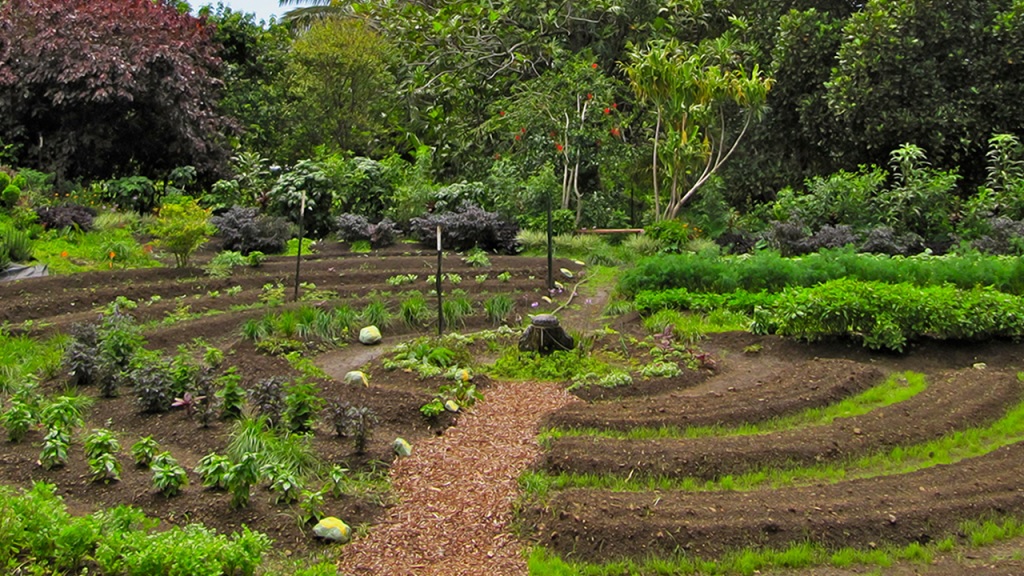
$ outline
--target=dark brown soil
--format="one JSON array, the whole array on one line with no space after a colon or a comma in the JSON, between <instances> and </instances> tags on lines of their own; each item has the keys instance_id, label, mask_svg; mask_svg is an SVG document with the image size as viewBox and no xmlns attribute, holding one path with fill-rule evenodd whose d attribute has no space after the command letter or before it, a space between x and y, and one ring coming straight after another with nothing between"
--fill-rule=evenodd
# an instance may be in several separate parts
<instances>
[{"instance_id":1,"label":"dark brown soil","mask_svg":"<svg viewBox=\"0 0 1024 576\"><path fill-rule=\"evenodd\" d=\"M686 476L708 479L757 469L847 460L857 455L922 442L957 430L989 424L1021 400L1022 388L1015 374L1022 368L1021 347L1014 343L917 342L907 355L873 354L841 342L810 345L743 334L713 336L703 345L721 357L714 376L688 390L566 407L549 416L547 424L628 429L634 426L739 424L801 409L800 398L814 406L809 396L820 395L824 404L867 387L891 371L912 370L927 374L930 387L910 400L857 417L838 420L829 425L754 436L644 441L568 437L556 440L538 465L556 471ZM556 491L544 501L527 505L523 523L533 527L532 539L567 557L592 562L680 554L716 559L731 550L753 547L781 548L807 540L833 549L933 541L955 534L962 520L1024 515L1024 499L1018 485L1023 443L984 456L913 473L802 487L735 492L694 493L679 491L615 492L591 488ZM914 569L899 573L1014 573L1014 561L969 567L955 558L933 572ZM757 353L742 353L753 344L759 345ZM763 413L748 406L752 397ZM841 574L825 569L812 573Z\"/></svg>"},{"instance_id":2,"label":"dark brown soil","mask_svg":"<svg viewBox=\"0 0 1024 576\"><path fill-rule=\"evenodd\" d=\"M180 410L154 415L139 412L130 389L113 399L99 398L97 390L83 390L96 397L85 426L73 440L68 466L48 471L37 464L43 432L35 429L20 443L4 442L0 468L0 483L25 487L36 480L54 483L72 510L81 513L128 503L172 524L199 522L222 531L237 531L244 525L272 536L277 550L304 553L318 548L305 527L298 526L296 508L270 504L270 494L263 488L253 493L250 507L233 511L226 493L204 489L192 469L206 453L226 450L232 423L216 421L205 429ZM146 325L146 347L172 356L178 346L201 339L224 350L226 366L237 366L245 388L272 375L292 379L299 375L284 359L259 353L241 337L241 323L271 310L258 304L265 284L282 284L289 302L293 294L295 258L276 257L257 268L236 268L230 278L216 279L205 276L202 268L123 270L41 278L0 285L0 320L13 332L43 337L68 329L75 323L96 321L103 307L121 295L139 303L132 316ZM427 421L418 409L432 399L443 379L419 379L414 373L381 369L379 357L398 341L422 334L436 334L436 326L408 327L397 320L384 330L383 344L368 348L351 339L339 348L311 345L307 352L331 378L316 382L325 401L370 407L378 417L366 454L356 455L351 441L338 438L325 416L318 421L311 444L326 463L339 463L354 471L388 468L394 458L390 443L398 436L414 443L442 433L457 421L449 412ZM351 254L332 244L325 253L303 257L300 280L337 293L325 300L300 303L328 306L346 304L357 310L371 299L383 299L396 314L401 293L413 290L426 294L433 286L425 278L436 270L437 255L399 246L378 254ZM490 327L481 302L498 293L512 297L517 305L508 321L517 325L524 316L557 306L543 303L546 259L490 255L491 268L469 268L457 254L445 253L444 272L462 276L459 286L445 282L445 292L464 289L476 310L459 331ZM152 488L152 472L133 467L128 447L148 434L189 470L189 485L180 496L165 499ZM90 482L88 466L82 453L81 434L98 426L114 430L121 442L122 481L107 485ZM378 521L387 502L347 496L328 500L327 511L355 526ZM346 371L363 368L370 375L370 387L350 387L341 382ZM387 284L388 278L401 274L418 274L417 282L397 287ZM42 385L47 392L57 392L65 385L63 374ZM580 271L579 265L558 259L554 266ZM479 374L473 382L486 391L488 378ZM496 277L506 271L512 278L503 282ZM237 295L225 294L232 287L241 287ZM486 282L475 281L480 274L488 274Z\"/></svg>"}]
</instances>

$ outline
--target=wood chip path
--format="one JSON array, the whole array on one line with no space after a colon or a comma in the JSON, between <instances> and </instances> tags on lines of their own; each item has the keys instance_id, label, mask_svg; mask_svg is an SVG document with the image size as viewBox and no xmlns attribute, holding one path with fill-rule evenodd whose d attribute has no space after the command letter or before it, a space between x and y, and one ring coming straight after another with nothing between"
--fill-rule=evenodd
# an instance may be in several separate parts
<instances>
[{"instance_id":1,"label":"wood chip path","mask_svg":"<svg viewBox=\"0 0 1024 576\"><path fill-rule=\"evenodd\" d=\"M380 524L373 527L369 535L341 548L340 574L353 576L374 575L456 576L460 575L521 576L528 573L521 544L509 530L513 505L518 495L517 477L540 455L536 437L538 423L545 414L577 400L554 383L498 382L486 389L485 398L443 435L414 447L412 456L397 461L391 472L393 490L399 501Z\"/></svg>"}]
</instances>

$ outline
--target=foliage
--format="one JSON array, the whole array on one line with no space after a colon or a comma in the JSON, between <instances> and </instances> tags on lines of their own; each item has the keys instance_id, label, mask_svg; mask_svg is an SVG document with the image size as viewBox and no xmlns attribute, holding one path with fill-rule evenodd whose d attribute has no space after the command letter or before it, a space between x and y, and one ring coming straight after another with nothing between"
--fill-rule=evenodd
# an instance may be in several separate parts
<instances>
[{"instance_id":1,"label":"foliage","mask_svg":"<svg viewBox=\"0 0 1024 576\"><path fill-rule=\"evenodd\" d=\"M47 229L58 230L66 228L86 232L92 229L93 221L96 215L96 210L90 207L70 203L61 205L37 207L36 212L39 223Z\"/></svg>"},{"instance_id":2,"label":"foliage","mask_svg":"<svg viewBox=\"0 0 1024 576\"><path fill-rule=\"evenodd\" d=\"M623 293L632 295L642 290L655 290L682 288L695 292L727 293L739 289L755 292L763 290L774 292L789 286L811 286L818 283L845 277L868 281L891 282L910 282L924 287L949 283L965 289L977 286L992 286L998 290L1017 294L1024 290L1024 267L1014 259L986 256L975 253L967 253L961 256L918 256L911 258L896 258L880 255L857 254L849 250L829 250L796 259L787 259L772 251L761 251L745 257L737 257L700 254L661 255L643 260L622 275L618 286Z\"/></svg>"},{"instance_id":3,"label":"foliage","mask_svg":"<svg viewBox=\"0 0 1024 576\"><path fill-rule=\"evenodd\" d=\"M495 376L508 378L563 382L568 382L580 374L594 374L599 377L608 374L612 367L580 348L568 351L557 350L547 355L529 352L521 352L514 348L508 348L495 362L491 371Z\"/></svg>"},{"instance_id":4,"label":"foliage","mask_svg":"<svg viewBox=\"0 0 1024 576\"><path fill-rule=\"evenodd\" d=\"M98 330L96 324L74 324L70 331L71 338L64 352L64 365L70 376L71 384L75 386L88 386L96 383L99 376L99 355L100 351Z\"/></svg>"},{"instance_id":5,"label":"foliage","mask_svg":"<svg viewBox=\"0 0 1024 576\"><path fill-rule=\"evenodd\" d=\"M280 175L270 191L270 208L295 224L299 223L301 208L306 209L302 213L303 219L304 235L313 238L323 238L331 232L331 221L330 208L334 201L334 193L329 179L325 173L321 164L310 160L301 160L292 169Z\"/></svg>"},{"instance_id":6,"label":"foliage","mask_svg":"<svg viewBox=\"0 0 1024 576\"><path fill-rule=\"evenodd\" d=\"M43 440L42 446L39 458L39 464L44 468L48 470L57 467L64 466L67 462L70 443L70 433L67 429L59 428L49 428Z\"/></svg>"},{"instance_id":7,"label":"foliage","mask_svg":"<svg viewBox=\"0 0 1024 576\"><path fill-rule=\"evenodd\" d=\"M220 401L222 419L237 419L241 417L245 402L246 393L241 387L241 377L237 372L237 367L231 366L225 373L217 377L214 383L221 388L214 394Z\"/></svg>"},{"instance_id":8,"label":"foliage","mask_svg":"<svg viewBox=\"0 0 1024 576\"><path fill-rule=\"evenodd\" d=\"M0 103L0 129L6 141L21 146L20 164L55 173L61 178L99 178L136 173L154 178L178 166L195 165L205 173L216 171L223 158L223 137L231 125L216 110L219 67L209 25L170 4L134 0L118 5L80 1L56 4L47 0L18 0L4 3L0 12L0 26L7 41L0 48Z\"/></svg>"},{"instance_id":9,"label":"foliage","mask_svg":"<svg viewBox=\"0 0 1024 576\"><path fill-rule=\"evenodd\" d=\"M24 231L12 229L0 230L0 250L6 257L15 262L26 262L32 260L32 241L29 235Z\"/></svg>"},{"instance_id":10,"label":"foliage","mask_svg":"<svg viewBox=\"0 0 1024 576\"><path fill-rule=\"evenodd\" d=\"M487 299L483 304L484 310L487 317L494 326L498 326L506 322L509 318L514 309L515 304L511 297L504 294L498 294Z\"/></svg>"},{"instance_id":11,"label":"foliage","mask_svg":"<svg viewBox=\"0 0 1024 576\"><path fill-rule=\"evenodd\" d=\"M161 413L169 410L175 397L174 389L175 387L173 375L168 366L157 357L147 355L145 360L137 363L128 371L126 379L132 387L139 407L144 413Z\"/></svg>"},{"instance_id":12,"label":"foliage","mask_svg":"<svg viewBox=\"0 0 1024 576\"><path fill-rule=\"evenodd\" d=\"M1024 301L1019 297L999 292L991 288L958 289L950 285L918 287L908 283L888 284L840 278L811 288L795 288L784 291L770 308L760 309L755 313L755 331L768 331L813 340L834 336L849 336L861 339L867 348L903 351L908 340L925 336L942 339L956 339L1018 337L1024 332Z\"/></svg>"},{"instance_id":13,"label":"foliage","mask_svg":"<svg viewBox=\"0 0 1024 576\"><path fill-rule=\"evenodd\" d=\"M283 416L287 428L293 433L305 433L311 431L317 415L324 403L323 399L317 395L318 390L315 384L301 380L293 383L288 387L284 398L285 408Z\"/></svg>"},{"instance_id":14,"label":"foliage","mask_svg":"<svg viewBox=\"0 0 1024 576\"><path fill-rule=\"evenodd\" d=\"M270 254L283 253L287 241L291 234L291 228L286 219L262 214L255 208L235 206L221 214L213 216L210 221L223 239L223 249L228 250L236 250L245 256L257 251Z\"/></svg>"},{"instance_id":15,"label":"foliage","mask_svg":"<svg viewBox=\"0 0 1024 576\"><path fill-rule=\"evenodd\" d=\"M187 267L191 255L203 244L208 240L209 235L213 233L213 228L208 222L210 212L199 206L195 199L190 199L184 203L164 204L159 210L156 222L151 231L156 238L159 246L174 254L177 267Z\"/></svg>"},{"instance_id":16,"label":"foliage","mask_svg":"<svg viewBox=\"0 0 1024 576\"><path fill-rule=\"evenodd\" d=\"M188 479L186 471L169 452L163 452L155 456L149 467L153 472L153 485L160 493L166 497L172 497L178 495L188 483Z\"/></svg>"},{"instance_id":17,"label":"foliage","mask_svg":"<svg viewBox=\"0 0 1024 576\"><path fill-rule=\"evenodd\" d=\"M699 235L699 231L692 228L686 223L675 219L652 222L644 228L644 236L652 238L660 243L662 251L668 253L682 253L690 239Z\"/></svg>"},{"instance_id":18,"label":"foliage","mask_svg":"<svg viewBox=\"0 0 1024 576\"><path fill-rule=\"evenodd\" d=\"M134 460L136 465L142 467L149 467L158 453L160 452L158 442L151 436L147 436L141 438L131 446L130 451Z\"/></svg>"},{"instance_id":19,"label":"foliage","mask_svg":"<svg viewBox=\"0 0 1024 576\"><path fill-rule=\"evenodd\" d=\"M228 473L231 468L232 464L231 460L226 456L213 453L209 453L200 459L195 471L199 476L204 487L222 490L226 490Z\"/></svg>"},{"instance_id":20,"label":"foliage","mask_svg":"<svg viewBox=\"0 0 1024 576\"><path fill-rule=\"evenodd\" d=\"M32 406L24 402L15 400L8 403L5 411L0 416L0 423L7 432L8 440L16 443L22 441L30 428L38 422L38 418L36 412Z\"/></svg>"},{"instance_id":21,"label":"foliage","mask_svg":"<svg viewBox=\"0 0 1024 576\"><path fill-rule=\"evenodd\" d=\"M758 307L770 306L777 296L766 291L750 292L741 289L725 293L692 292L684 287L659 291L652 291L644 290L636 294L634 301L635 309L643 314L650 314L663 309L688 310L707 312L723 309L751 314Z\"/></svg>"},{"instance_id":22,"label":"foliage","mask_svg":"<svg viewBox=\"0 0 1024 576\"><path fill-rule=\"evenodd\" d=\"M372 300L366 304L360 312L358 317L361 322L367 325L376 326L381 329L387 328L392 322L393 318L393 314L388 308L387 303L383 300Z\"/></svg>"},{"instance_id":23,"label":"foliage","mask_svg":"<svg viewBox=\"0 0 1024 576\"><path fill-rule=\"evenodd\" d=\"M223 478L225 484L231 495L231 504L233 508L242 508L248 505L251 487L259 481L259 470L257 456L252 453L245 453L228 469Z\"/></svg>"},{"instance_id":24,"label":"foliage","mask_svg":"<svg viewBox=\"0 0 1024 576\"><path fill-rule=\"evenodd\" d=\"M273 502L277 504L286 503L284 504L292 503L298 500L301 487L301 483L295 474L290 470L283 466L275 464L270 464L264 466L261 470L261 475L268 481L270 490L273 494Z\"/></svg>"},{"instance_id":25,"label":"foliage","mask_svg":"<svg viewBox=\"0 0 1024 576\"><path fill-rule=\"evenodd\" d=\"M410 230L421 242L430 246L436 246L436 230L439 225L442 231L442 246L447 249L458 251L465 251L475 247L494 252L515 253L518 248L516 237L518 230L517 225L504 219L496 213L487 212L474 205L465 204L453 211L440 214L433 214L423 218L413 218L410 222Z\"/></svg>"},{"instance_id":26,"label":"foliage","mask_svg":"<svg viewBox=\"0 0 1024 576\"><path fill-rule=\"evenodd\" d=\"M269 377L258 382L248 391L250 403L259 415L265 418L269 425L273 426L284 423L282 420L286 406L285 401L284 379L279 377Z\"/></svg>"},{"instance_id":27,"label":"foliage","mask_svg":"<svg viewBox=\"0 0 1024 576\"><path fill-rule=\"evenodd\" d=\"M410 291L406 293L401 301L398 314L404 324L411 328L419 328L425 325L429 320L431 313L427 306L426 301L422 293Z\"/></svg>"},{"instance_id":28,"label":"foliage","mask_svg":"<svg viewBox=\"0 0 1024 576\"><path fill-rule=\"evenodd\" d=\"M341 428L345 430L345 436L352 439L356 454L364 454L366 451L367 444L372 434L373 428L378 421L377 417L373 410L367 406L351 406L346 409L342 423Z\"/></svg>"}]
</instances>

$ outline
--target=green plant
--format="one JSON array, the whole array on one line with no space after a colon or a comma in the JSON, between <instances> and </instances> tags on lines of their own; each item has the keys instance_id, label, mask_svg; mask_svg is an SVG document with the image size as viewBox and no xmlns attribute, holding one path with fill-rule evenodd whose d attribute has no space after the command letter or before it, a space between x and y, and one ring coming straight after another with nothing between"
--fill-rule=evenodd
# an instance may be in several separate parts
<instances>
[{"instance_id":1,"label":"green plant","mask_svg":"<svg viewBox=\"0 0 1024 576\"><path fill-rule=\"evenodd\" d=\"M87 462L92 474L91 481L108 483L111 481L120 481L121 464L115 453L103 453L93 457L88 458Z\"/></svg>"},{"instance_id":2,"label":"green plant","mask_svg":"<svg viewBox=\"0 0 1024 576\"><path fill-rule=\"evenodd\" d=\"M339 498L343 494L345 483L348 478L348 474L349 470L337 464L332 464L328 470L326 476L326 487L335 498Z\"/></svg>"},{"instance_id":3,"label":"green plant","mask_svg":"<svg viewBox=\"0 0 1024 576\"><path fill-rule=\"evenodd\" d=\"M436 397L420 407L420 412L427 418L432 418L442 414L445 410L444 402L440 398Z\"/></svg>"},{"instance_id":4,"label":"green plant","mask_svg":"<svg viewBox=\"0 0 1024 576\"><path fill-rule=\"evenodd\" d=\"M423 326L428 320L430 313L423 295L418 292L407 292L400 304L399 315L405 325L411 328L418 328Z\"/></svg>"},{"instance_id":5,"label":"green plant","mask_svg":"<svg viewBox=\"0 0 1024 576\"><path fill-rule=\"evenodd\" d=\"M172 497L178 495L188 483L187 471L171 456L169 452L162 452L155 457L151 463L150 467L153 472L153 484L164 497Z\"/></svg>"},{"instance_id":6,"label":"green plant","mask_svg":"<svg viewBox=\"0 0 1024 576\"><path fill-rule=\"evenodd\" d=\"M515 306L514 301L509 296L502 294L498 294L487 299L483 304L486 315L493 325L498 326L506 322L509 318Z\"/></svg>"},{"instance_id":7,"label":"green plant","mask_svg":"<svg viewBox=\"0 0 1024 576\"><path fill-rule=\"evenodd\" d=\"M214 385L221 387L214 395L220 400L221 410L221 417L227 419L236 419L241 417L245 402L245 391L241 387L241 377L237 372L237 367L232 366L223 374L214 380Z\"/></svg>"},{"instance_id":8,"label":"green plant","mask_svg":"<svg viewBox=\"0 0 1024 576\"><path fill-rule=\"evenodd\" d=\"M392 320L392 314L383 300L375 300L366 304L360 313L359 318L364 324L376 326L383 329L389 326Z\"/></svg>"},{"instance_id":9,"label":"green plant","mask_svg":"<svg viewBox=\"0 0 1024 576\"><path fill-rule=\"evenodd\" d=\"M85 456L90 459L105 454L115 454L121 450L120 443L111 431L107 429L92 429L84 438L84 446Z\"/></svg>"},{"instance_id":10,"label":"green plant","mask_svg":"<svg viewBox=\"0 0 1024 576\"><path fill-rule=\"evenodd\" d=\"M680 376L683 372L677 363L666 361L655 361L641 367L640 372L641 376L645 378L671 378Z\"/></svg>"},{"instance_id":11,"label":"green plant","mask_svg":"<svg viewBox=\"0 0 1024 576\"><path fill-rule=\"evenodd\" d=\"M391 286L401 286L405 284L411 284L416 282L419 276L415 274L402 274L389 277L386 281L387 284Z\"/></svg>"},{"instance_id":12,"label":"green plant","mask_svg":"<svg viewBox=\"0 0 1024 576\"><path fill-rule=\"evenodd\" d=\"M269 483L269 487L274 496L273 497L274 504L279 504L283 503L287 504L292 503L298 500L301 483L292 470L279 464L267 464L261 470L261 474Z\"/></svg>"},{"instance_id":13,"label":"green plant","mask_svg":"<svg viewBox=\"0 0 1024 576\"><path fill-rule=\"evenodd\" d=\"M213 232L213 227L208 221L210 212L199 206L194 198L187 201L179 204L166 204L161 207L158 213L156 222L151 231L156 238L159 246L172 253L175 257L176 267L186 267L191 256L209 237Z\"/></svg>"},{"instance_id":14,"label":"green plant","mask_svg":"<svg viewBox=\"0 0 1024 576\"><path fill-rule=\"evenodd\" d=\"M9 442L21 442L31 427L37 423L36 412L32 406L20 401L13 401L9 403L6 411L0 417L0 422L7 432Z\"/></svg>"},{"instance_id":15,"label":"green plant","mask_svg":"<svg viewBox=\"0 0 1024 576\"><path fill-rule=\"evenodd\" d=\"M324 402L318 395L318 390L315 384L303 380L299 380L291 384L286 390L286 394L284 398L285 408L284 415L284 421L288 429L294 433L305 433L311 430L317 414L323 406Z\"/></svg>"},{"instance_id":16,"label":"green plant","mask_svg":"<svg viewBox=\"0 0 1024 576\"><path fill-rule=\"evenodd\" d=\"M222 490L227 489L227 475L232 465L231 460L226 456L213 453L209 453L201 458L194 471L200 476L201 482L204 487Z\"/></svg>"},{"instance_id":17,"label":"green plant","mask_svg":"<svg viewBox=\"0 0 1024 576\"><path fill-rule=\"evenodd\" d=\"M473 308L470 299L460 291L453 291L453 294L442 302L442 311L446 326L454 328L465 326L465 318L473 313Z\"/></svg>"},{"instance_id":18,"label":"green plant","mask_svg":"<svg viewBox=\"0 0 1024 576\"><path fill-rule=\"evenodd\" d=\"M491 263L486 252L478 248L473 248L463 257L463 261L468 265L472 267L490 267Z\"/></svg>"},{"instance_id":19,"label":"green plant","mask_svg":"<svg viewBox=\"0 0 1024 576\"><path fill-rule=\"evenodd\" d=\"M282 423L282 419L286 405L284 386L286 381L279 377L270 377L260 381L249 390L249 401L258 414L266 419L268 425L275 426Z\"/></svg>"},{"instance_id":20,"label":"green plant","mask_svg":"<svg viewBox=\"0 0 1024 576\"><path fill-rule=\"evenodd\" d=\"M300 511L299 522L303 525L307 525L319 521L324 515L326 490L321 490L317 491L304 489L300 491L299 500L299 507ZM336 571L337 567L332 564L329 568Z\"/></svg>"},{"instance_id":21,"label":"green plant","mask_svg":"<svg viewBox=\"0 0 1024 576\"><path fill-rule=\"evenodd\" d=\"M224 476L224 482L231 496L231 505L234 509L248 506L250 495L251 487L259 481L259 465L257 456L252 453L245 453L231 466Z\"/></svg>"},{"instance_id":22,"label":"green plant","mask_svg":"<svg viewBox=\"0 0 1024 576\"><path fill-rule=\"evenodd\" d=\"M504 271L500 273L495 277L501 282L505 283L509 282L512 278L512 274L508 271Z\"/></svg>"},{"instance_id":23,"label":"green plant","mask_svg":"<svg viewBox=\"0 0 1024 576\"><path fill-rule=\"evenodd\" d=\"M69 390L52 399L42 407L39 416L41 424L48 430L58 429L66 431L70 431L80 426L84 423L85 410L91 405L93 399L88 396L78 395Z\"/></svg>"},{"instance_id":24,"label":"green plant","mask_svg":"<svg viewBox=\"0 0 1024 576\"><path fill-rule=\"evenodd\" d=\"M65 429L59 428L49 428L44 438L39 459L39 463L47 470L65 465L68 458L68 452L70 445L70 434Z\"/></svg>"},{"instance_id":25,"label":"green plant","mask_svg":"<svg viewBox=\"0 0 1024 576\"><path fill-rule=\"evenodd\" d=\"M130 451L137 466L142 467L149 467L159 451L159 446L156 440L151 436L147 436L141 438L131 446Z\"/></svg>"}]
</instances>

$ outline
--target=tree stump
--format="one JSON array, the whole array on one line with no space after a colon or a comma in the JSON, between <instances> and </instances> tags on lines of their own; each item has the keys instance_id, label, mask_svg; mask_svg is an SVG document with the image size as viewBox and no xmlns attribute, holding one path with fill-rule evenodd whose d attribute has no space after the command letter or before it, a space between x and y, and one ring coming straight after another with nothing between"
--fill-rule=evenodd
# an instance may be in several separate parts
<instances>
[{"instance_id":1,"label":"tree stump","mask_svg":"<svg viewBox=\"0 0 1024 576\"><path fill-rule=\"evenodd\" d=\"M531 325L527 327L520 339L518 345L520 351L530 351L548 354L556 350L571 350L574 346L574 339L566 333L555 316L550 314L541 314L531 317Z\"/></svg>"}]
</instances>

